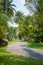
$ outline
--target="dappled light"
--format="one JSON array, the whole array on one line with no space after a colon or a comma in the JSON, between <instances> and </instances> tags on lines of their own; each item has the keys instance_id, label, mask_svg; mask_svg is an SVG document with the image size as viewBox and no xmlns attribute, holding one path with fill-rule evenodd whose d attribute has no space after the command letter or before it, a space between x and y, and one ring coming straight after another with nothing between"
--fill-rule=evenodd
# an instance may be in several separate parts
<instances>
[{"instance_id":1,"label":"dappled light","mask_svg":"<svg viewBox=\"0 0 43 65\"><path fill-rule=\"evenodd\" d=\"M43 65L42 60L40 61L41 60L36 60L29 58L24 57L16 55L10 55L12 54L6 55L8 54L0 56L0 65L26 65L30 64L33 65L31 64L35 65L33 64L37 65L35 64L39 65ZM2 60L3 59L5 60Z\"/></svg>"}]
</instances>

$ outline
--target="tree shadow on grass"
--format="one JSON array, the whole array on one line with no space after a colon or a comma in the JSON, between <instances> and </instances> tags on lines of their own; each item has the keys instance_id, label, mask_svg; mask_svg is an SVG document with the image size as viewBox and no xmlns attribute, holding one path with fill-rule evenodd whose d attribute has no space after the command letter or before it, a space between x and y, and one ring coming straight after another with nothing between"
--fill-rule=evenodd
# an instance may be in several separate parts
<instances>
[{"instance_id":1,"label":"tree shadow on grass","mask_svg":"<svg viewBox=\"0 0 43 65\"><path fill-rule=\"evenodd\" d=\"M23 59L19 60L21 59L16 57L17 56L9 55L5 55L7 56L2 55L4 56L0 57L0 61L1 65L21 65L23 61Z\"/></svg>"},{"instance_id":2,"label":"tree shadow on grass","mask_svg":"<svg viewBox=\"0 0 43 65\"><path fill-rule=\"evenodd\" d=\"M43 62L39 60L35 60L30 58L26 58L22 56L12 55L4 55L0 57L0 65L43 65Z\"/></svg>"}]
</instances>

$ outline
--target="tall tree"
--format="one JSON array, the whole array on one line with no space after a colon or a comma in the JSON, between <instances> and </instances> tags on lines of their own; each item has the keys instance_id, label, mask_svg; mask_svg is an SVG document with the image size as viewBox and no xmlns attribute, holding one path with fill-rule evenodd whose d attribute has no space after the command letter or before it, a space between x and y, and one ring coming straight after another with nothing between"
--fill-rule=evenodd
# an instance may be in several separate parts
<instances>
[{"instance_id":1,"label":"tall tree","mask_svg":"<svg viewBox=\"0 0 43 65\"><path fill-rule=\"evenodd\" d=\"M14 14L15 8L16 7L13 3L12 5L12 0L0 0L0 10L3 11L11 16Z\"/></svg>"},{"instance_id":2,"label":"tall tree","mask_svg":"<svg viewBox=\"0 0 43 65\"><path fill-rule=\"evenodd\" d=\"M17 31L18 29L18 35L20 39L23 37L23 22L24 24L23 18L24 16L22 12L21 11L17 11L15 14L14 22L18 23L18 26L19 24Z\"/></svg>"},{"instance_id":3,"label":"tall tree","mask_svg":"<svg viewBox=\"0 0 43 65\"><path fill-rule=\"evenodd\" d=\"M15 7L16 7L13 3L12 5L12 0L5 0L5 11L11 15L13 15L15 10L14 6Z\"/></svg>"},{"instance_id":4,"label":"tall tree","mask_svg":"<svg viewBox=\"0 0 43 65\"><path fill-rule=\"evenodd\" d=\"M43 0L24 0L26 1L26 5L29 10L35 14L33 14L34 16L35 21L34 19L35 22L36 20L36 26L37 24L35 32L36 36L37 41L38 40L42 39L40 40L43 40Z\"/></svg>"},{"instance_id":5,"label":"tall tree","mask_svg":"<svg viewBox=\"0 0 43 65\"><path fill-rule=\"evenodd\" d=\"M17 24L18 22L19 18L21 20L23 20L23 13L21 11L17 11L15 14L15 16L14 20Z\"/></svg>"},{"instance_id":6,"label":"tall tree","mask_svg":"<svg viewBox=\"0 0 43 65\"><path fill-rule=\"evenodd\" d=\"M8 22L8 16L6 14L2 13L0 13L0 38L7 38L7 31L8 25L7 20Z\"/></svg>"},{"instance_id":7,"label":"tall tree","mask_svg":"<svg viewBox=\"0 0 43 65\"><path fill-rule=\"evenodd\" d=\"M25 0L27 8L30 9L32 12L32 9L34 13L34 11L41 14L42 15L43 15L43 4L43 0ZM31 8L29 8L29 7L30 7ZM42 13L41 13L41 12L42 12Z\"/></svg>"}]
</instances>

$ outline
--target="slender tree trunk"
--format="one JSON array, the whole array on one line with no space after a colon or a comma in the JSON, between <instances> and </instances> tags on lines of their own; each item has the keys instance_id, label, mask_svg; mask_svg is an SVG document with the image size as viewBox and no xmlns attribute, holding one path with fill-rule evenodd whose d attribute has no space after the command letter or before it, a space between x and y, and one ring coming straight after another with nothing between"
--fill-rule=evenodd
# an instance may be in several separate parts
<instances>
[{"instance_id":1,"label":"slender tree trunk","mask_svg":"<svg viewBox=\"0 0 43 65\"><path fill-rule=\"evenodd\" d=\"M8 10L8 1L10 0L5 0L5 10L6 14Z\"/></svg>"}]
</instances>

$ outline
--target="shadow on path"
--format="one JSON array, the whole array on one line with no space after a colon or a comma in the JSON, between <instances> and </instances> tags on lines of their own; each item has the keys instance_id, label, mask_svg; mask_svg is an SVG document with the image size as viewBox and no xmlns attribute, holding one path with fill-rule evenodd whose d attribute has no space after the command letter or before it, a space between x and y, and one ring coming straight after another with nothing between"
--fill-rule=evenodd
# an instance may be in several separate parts
<instances>
[{"instance_id":1,"label":"shadow on path","mask_svg":"<svg viewBox=\"0 0 43 65\"><path fill-rule=\"evenodd\" d=\"M17 43L7 47L7 51L10 52L20 55L32 58L43 60L43 50L40 50L27 47L29 46L25 43L27 42L15 42Z\"/></svg>"}]
</instances>

